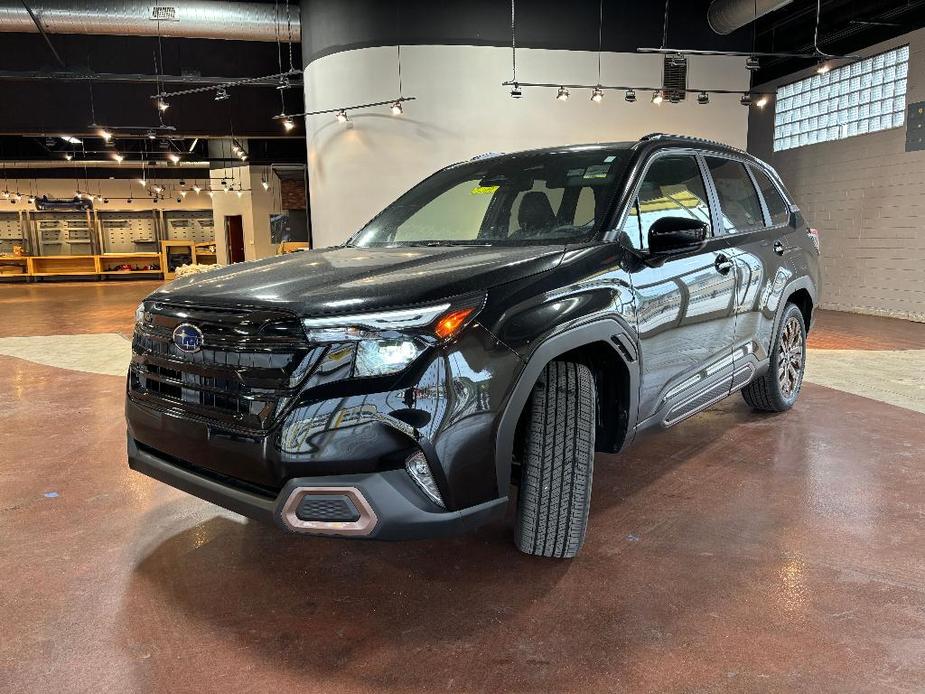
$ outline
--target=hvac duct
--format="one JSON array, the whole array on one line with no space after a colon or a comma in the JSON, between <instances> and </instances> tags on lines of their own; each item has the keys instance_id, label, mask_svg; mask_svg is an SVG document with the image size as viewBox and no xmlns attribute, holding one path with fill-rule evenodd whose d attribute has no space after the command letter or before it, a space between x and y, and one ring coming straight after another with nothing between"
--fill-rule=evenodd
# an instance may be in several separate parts
<instances>
[{"instance_id":1,"label":"hvac duct","mask_svg":"<svg viewBox=\"0 0 925 694\"><path fill-rule=\"evenodd\" d=\"M300 42L300 16L298 4L289 5L289 18L281 2L276 10L273 4L226 2L203 0L169 0L161 3L121 2L113 0L92 0L86 3L76 3L59 0L47 0L28 5L48 34L78 34L152 36L258 41L288 41L291 29L292 42ZM38 33L38 29L23 3L0 0L0 32Z\"/></svg>"},{"instance_id":2,"label":"hvac duct","mask_svg":"<svg viewBox=\"0 0 925 694\"><path fill-rule=\"evenodd\" d=\"M757 20L765 15L789 4L793 0L713 0L707 11L708 22L713 31L722 35L726 35Z\"/></svg>"}]
</instances>

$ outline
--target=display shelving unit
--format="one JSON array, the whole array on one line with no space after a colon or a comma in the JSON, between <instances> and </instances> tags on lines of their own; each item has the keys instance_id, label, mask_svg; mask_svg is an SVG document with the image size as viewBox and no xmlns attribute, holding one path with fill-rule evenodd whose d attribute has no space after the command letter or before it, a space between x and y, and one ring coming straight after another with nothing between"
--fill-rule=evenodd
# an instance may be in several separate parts
<instances>
[{"instance_id":1,"label":"display shelving unit","mask_svg":"<svg viewBox=\"0 0 925 694\"><path fill-rule=\"evenodd\" d=\"M28 262L29 274L33 277L72 276L91 276L99 274L99 256L93 255L58 255L56 256L31 256L27 258Z\"/></svg>"}]
</instances>

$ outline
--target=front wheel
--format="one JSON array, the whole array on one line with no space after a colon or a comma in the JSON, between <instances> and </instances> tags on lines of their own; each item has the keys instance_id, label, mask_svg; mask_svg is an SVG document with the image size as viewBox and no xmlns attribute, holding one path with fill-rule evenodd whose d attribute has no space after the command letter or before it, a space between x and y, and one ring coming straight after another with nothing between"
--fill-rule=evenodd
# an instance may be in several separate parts
<instances>
[{"instance_id":1,"label":"front wheel","mask_svg":"<svg viewBox=\"0 0 925 694\"><path fill-rule=\"evenodd\" d=\"M742 390L743 397L750 406L760 411L781 412L789 409L796 403L802 383L806 356L806 330L802 313L796 305L788 303L784 311L770 358L769 371L762 377L752 382Z\"/></svg>"},{"instance_id":2,"label":"front wheel","mask_svg":"<svg viewBox=\"0 0 925 694\"><path fill-rule=\"evenodd\" d=\"M545 369L535 387L529 408L519 494L515 538L516 545L524 553L546 557L567 558L574 557L582 546L586 534L592 482L595 428L595 388L593 375L586 365L569 362L551 362Z\"/></svg>"}]
</instances>

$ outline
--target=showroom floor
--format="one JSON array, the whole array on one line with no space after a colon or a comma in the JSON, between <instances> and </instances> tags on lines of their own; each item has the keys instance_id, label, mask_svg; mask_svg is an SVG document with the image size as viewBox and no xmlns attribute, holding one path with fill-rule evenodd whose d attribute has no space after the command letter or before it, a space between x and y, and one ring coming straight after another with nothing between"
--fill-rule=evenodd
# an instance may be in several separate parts
<instances>
[{"instance_id":1,"label":"showroom floor","mask_svg":"<svg viewBox=\"0 0 925 694\"><path fill-rule=\"evenodd\" d=\"M794 411L775 416L753 414L737 396L662 435L640 442L623 456L598 456L588 542L575 561L542 560L517 554L509 525L498 524L457 540L391 544L288 537L127 470L122 416L123 377L134 306L154 283L0 285L0 691L250 691L289 690L338 692L395 689L645 691L730 689L744 691L922 691L925 670L925 324L823 312L811 337L808 382Z\"/></svg>"}]
</instances>

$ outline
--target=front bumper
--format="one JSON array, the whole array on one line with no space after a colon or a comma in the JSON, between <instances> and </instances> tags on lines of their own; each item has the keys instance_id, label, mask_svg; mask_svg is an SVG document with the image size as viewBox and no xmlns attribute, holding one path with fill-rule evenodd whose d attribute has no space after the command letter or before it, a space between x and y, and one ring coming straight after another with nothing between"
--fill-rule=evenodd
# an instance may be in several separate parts
<instances>
[{"instance_id":1,"label":"front bumper","mask_svg":"<svg viewBox=\"0 0 925 694\"><path fill-rule=\"evenodd\" d=\"M504 497L459 510L449 511L440 509L424 498L403 469L369 473L303 477L289 480L276 496L235 486L232 481L189 467L137 445L136 441L128 435L128 459L130 468L186 492L255 520L274 523L287 531L303 534L398 540L456 535L503 516L509 499ZM299 519L299 506L304 497L323 497L343 499L356 510L356 519L332 521Z\"/></svg>"}]
</instances>

